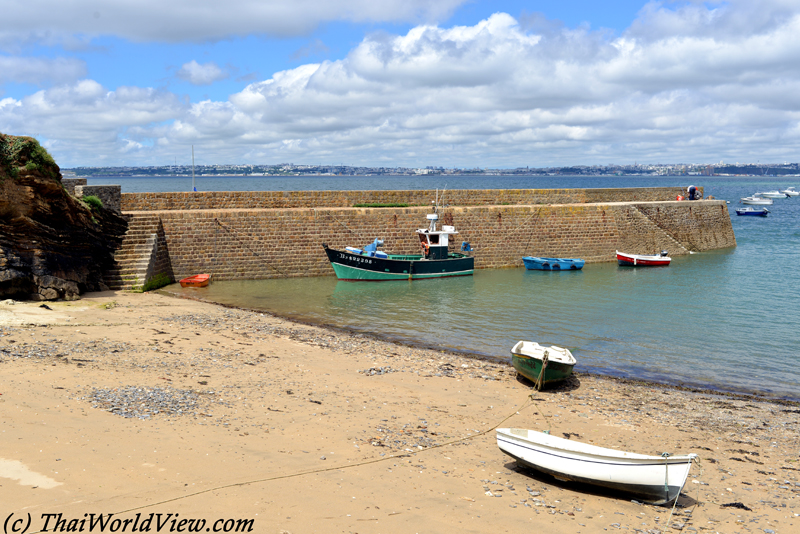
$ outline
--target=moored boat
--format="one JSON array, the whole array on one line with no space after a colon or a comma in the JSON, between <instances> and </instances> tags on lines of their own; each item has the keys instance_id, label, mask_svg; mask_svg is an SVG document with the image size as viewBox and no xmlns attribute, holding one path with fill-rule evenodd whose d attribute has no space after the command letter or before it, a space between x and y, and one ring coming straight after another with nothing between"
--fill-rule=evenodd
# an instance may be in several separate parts
<instances>
[{"instance_id":1,"label":"moored boat","mask_svg":"<svg viewBox=\"0 0 800 534\"><path fill-rule=\"evenodd\" d=\"M552 476L559 480L590 484L622 492L649 504L665 504L678 498L697 454L652 456L606 448L561 438L533 430L510 428L500 428L496 430L497 445L502 452L515 459L520 465Z\"/></svg>"},{"instance_id":2,"label":"moored boat","mask_svg":"<svg viewBox=\"0 0 800 534\"><path fill-rule=\"evenodd\" d=\"M771 212L767 208L763 208L757 209L750 207L746 207L744 208L738 208L735 210L738 216L756 216L765 217Z\"/></svg>"},{"instance_id":3,"label":"moored boat","mask_svg":"<svg viewBox=\"0 0 800 534\"><path fill-rule=\"evenodd\" d=\"M786 189L781 191L781 193L783 193L788 197L800 195L800 192L796 191L794 187L787 187Z\"/></svg>"},{"instance_id":4,"label":"moored boat","mask_svg":"<svg viewBox=\"0 0 800 534\"><path fill-rule=\"evenodd\" d=\"M362 249L346 246L344 250L333 249L323 242L323 247L338 279L349 281L374 281L415 280L459 276L472 276L474 271L474 258L467 254L473 250L467 242L462 243L461 252L449 252L451 237L459 234L452 225L443 225L437 230L438 212L438 204L432 213L426 214L430 227L416 230L422 252L421 254L388 254L377 249L383 246L382 239L377 239Z\"/></svg>"},{"instance_id":5,"label":"moored boat","mask_svg":"<svg viewBox=\"0 0 800 534\"><path fill-rule=\"evenodd\" d=\"M616 257L620 266L668 266L671 261L667 251L663 251L659 254L649 255L630 254L616 251Z\"/></svg>"},{"instance_id":6,"label":"moored boat","mask_svg":"<svg viewBox=\"0 0 800 534\"><path fill-rule=\"evenodd\" d=\"M512 357L512 364L518 373L534 383L535 387L540 390L547 386L555 384L568 378L572 373L576 360L568 349L555 346L546 347L530 341L520 341L511 349Z\"/></svg>"},{"instance_id":7,"label":"moored boat","mask_svg":"<svg viewBox=\"0 0 800 534\"><path fill-rule=\"evenodd\" d=\"M744 197L740 199L740 203L748 205L772 205L774 201L770 198L766 198L754 196Z\"/></svg>"},{"instance_id":8,"label":"moored boat","mask_svg":"<svg viewBox=\"0 0 800 534\"><path fill-rule=\"evenodd\" d=\"M198 274L183 279L179 282L182 287L204 287L208 286L211 276L210 274Z\"/></svg>"},{"instance_id":9,"label":"moored boat","mask_svg":"<svg viewBox=\"0 0 800 534\"><path fill-rule=\"evenodd\" d=\"M775 199L776 198L785 198L789 195L783 192L777 191L759 192L754 194L753 196L758 197Z\"/></svg>"},{"instance_id":10,"label":"moored boat","mask_svg":"<svg viewBox=\"0 0 800 534\"><path fill-rule=\"evenodd\" d=\"M522 258L526 269L531 270L550 270L554 271L579 270L584 266L586 260L574 258L551 258L526 256Z\"/></svg>"}]
</instances>

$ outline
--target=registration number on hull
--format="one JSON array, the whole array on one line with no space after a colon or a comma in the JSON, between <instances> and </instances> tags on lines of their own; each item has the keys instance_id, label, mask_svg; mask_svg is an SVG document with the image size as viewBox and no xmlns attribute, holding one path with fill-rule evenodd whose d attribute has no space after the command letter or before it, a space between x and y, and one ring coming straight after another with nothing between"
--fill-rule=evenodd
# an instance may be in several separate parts
<instances>
[{"instance_id":1,"label":"registration number on hull","mask_svg":"<svg viewBox=\"0 0 800 534\"><path fill-rule=\"evenodd\" d=\"M371 264L373 263L373 259L367 257L350 255L339 252L338 255L340 259L348 260L352 262Z\"/></svg>"}]
</instances>

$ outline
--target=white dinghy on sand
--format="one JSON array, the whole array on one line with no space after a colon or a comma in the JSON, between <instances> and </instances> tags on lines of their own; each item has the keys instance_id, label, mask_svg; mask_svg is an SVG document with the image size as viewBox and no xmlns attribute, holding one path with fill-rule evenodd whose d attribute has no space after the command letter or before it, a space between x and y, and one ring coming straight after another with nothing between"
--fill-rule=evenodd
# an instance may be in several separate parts
<instances>
[{"instance_id":1,"label":"white dinghy on sand","mask_svg":"<svg viewBox=\"0 0 800 534\"><path fill-rule=\"evenodd\" d=\"M559 480L583 483L608 488L629 494L648 504L669 504L678 497L687 478L692 462L697 458L697 454L651 456L605 448L561 438L533 430L508 428L496 429L497 442L501 451L515 459L521 465L552 476Z\"/></svg>"}]
</instances>

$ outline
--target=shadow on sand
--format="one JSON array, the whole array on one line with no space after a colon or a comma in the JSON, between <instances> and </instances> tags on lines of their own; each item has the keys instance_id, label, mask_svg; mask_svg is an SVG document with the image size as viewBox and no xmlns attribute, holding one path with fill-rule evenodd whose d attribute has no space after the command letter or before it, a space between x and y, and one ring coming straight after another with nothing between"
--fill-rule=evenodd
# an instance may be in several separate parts
<instances>
[{"instance_id":1,"label":"shadow on sand","mask_svg":"<svg viewBox=\"0 0 800 534\"><path fill-rule=\"evenodd\" d=\"M648 505L637 500L635 495L631 495L623 492L583 483L570 481L561 481L550 475L528 468L518 465L516 461L510 460L503 465L507 469L524 475L532 481L535 481L562 489L610 499L631 501L646 506L653 506L659 508L671 507L673 502L663 505ZM682 492L678 497L676 508L684 508L697 505L700 502Z\"/></svg>"},{"instance_id":2,"label":"shadow on sand","mask_svg":"<svg viewBox=\"0 0 800 534\"><path fill-rule=\"evenodd\" d=\"M551 386L546 387L542 392L570 392L579 389L581 383L579 377L572 375L563 381ZM533 382L517 372L516 380L521 384L535 391L535 387Z\"/></svg>"}]
</instances>

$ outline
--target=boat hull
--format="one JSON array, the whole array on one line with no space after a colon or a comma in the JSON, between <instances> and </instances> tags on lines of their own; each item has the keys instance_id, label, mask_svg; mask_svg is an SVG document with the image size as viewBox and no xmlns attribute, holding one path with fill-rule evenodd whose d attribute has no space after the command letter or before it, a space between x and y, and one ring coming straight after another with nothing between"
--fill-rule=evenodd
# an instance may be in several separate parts
<instances>
[{"instance_id":1,"label":"boat hull","mask_svg":"<svg viewBox=\"0 0 800 534\"><path fill-rule=\"evenodd\" d=\"M565 271L572 270L581 270L586 261L581 259L563 258L525 257L524 257L522 257L526 269L531 270Z\"/></svg>"},{"instance_id":2,"label":"boat hull","mask_svg":"<svg viewBox=\"0 0 800 534\"><path fill-rule=\"evenodd\" d=\"M765 208L763 208L758 210L750 208L746 208L742 209L736 209L737 216L753 216L766 217L770 212Z\"/></svg>"},{"instance_id":3,"label":"boat hull","mask_svg":"<svg viewBox=\"0 0 800 534\"><path fill-rule=\"evenodd\" d=\"M348 281L376 281L415 280L461 276L471 276L474 272L474 258L458 254L452 254L447 259L433 260L424 259L421 255L391 255L387 258L372 257L338 250L326 247L325 251L338 279Z\"/></svg>"},{"instance_id":4,"label":"boat hull","mask_svg":"<svg viewBox=\"0 0 800 534\"><path fill-rule=\"evenodd\" d=\"M206 274L193 275L195 276L188 277L179 281L181 287L204 287L208 286L210 279L210 275Z\"/></svg>"},{"instance_id":5,"label":"boat hull","mask_svg":"<svg viewBox=\"0 0 800 534\"><path fill-rule=\"evenodd\" d=\"M627 254L617 251L616 254L619 266L641 266L645 267L650 266L667 266L671 263L671 258L662 256L651 256Z\"/></svg>"},{"instance_id":6,"label":"boat hull","mask_svg":"<svg viewBox=\"0 0 800 534\"><path fill-rule=\"evenodd\" d=\"M773 201L771 198L749 197L745 197L740 200L742 204L749 205L773 205Z\"/></svg>"},{"instance_id":7,"label":"boat hull","mask_svg":"<svg viewBox=\"0 0 800 534\"><path fill-rule=\"evenodd\" d=\"M541 373L542 367L542 360L539 358L520 355L516 354L512 354L512 364L519 374L532 382L536 383ZM566 364L550 360L545 368L543 380L543 387L548 387L559 383L570 377L573 370L574 364Z\"/></svg>"},{"instance_id":8,"label":"boat hull","mask_svg":"<svg viewBox=\"0 0 800 534\"><path fill-rule=\"evenodd\" d=\"M559 480L577 482L606 488L627 494L649 504L669 504L678 497L684 485L692 463L697 455L670 456L666 457L650 456L604 448L569 440L530 430L503 428L496 431L498 446L502 452L515 459L520 465L552 476Z\"/></svg>"},{"instance_id":9,"label":"boat hull","mask_svg":"<svg viewBox=\"0 0 800 534\"><path fill-rule=\"evenodd\" d=\"M576 361L569 349L553 346L542 346L535 342L522 340L515 344L511 350L512 358L512 364L519 374L531 381L540 389L561 382L570 376ZM547 361L546 366L543 362L546 356Z\"/></svg>"}]
</instances>

